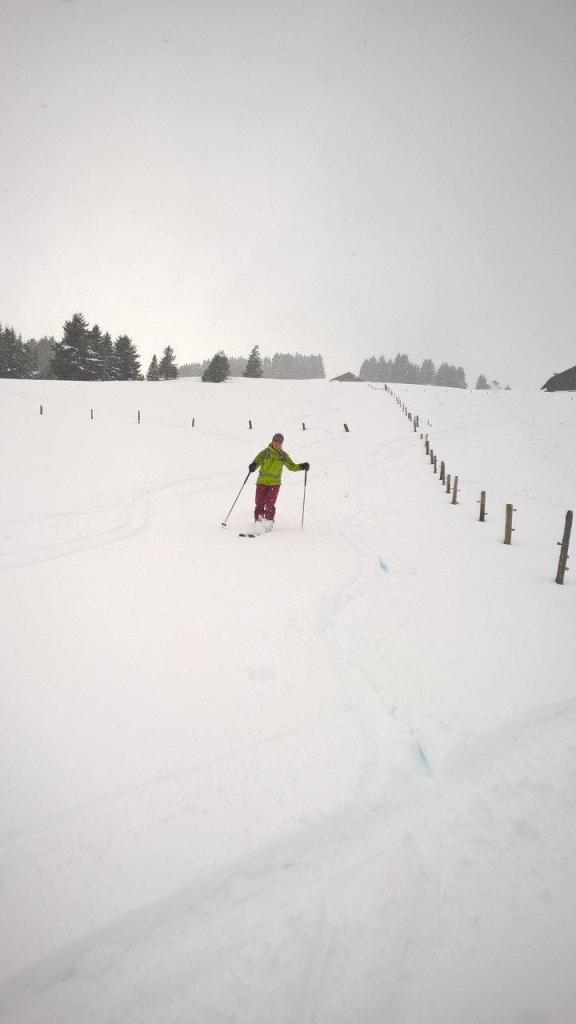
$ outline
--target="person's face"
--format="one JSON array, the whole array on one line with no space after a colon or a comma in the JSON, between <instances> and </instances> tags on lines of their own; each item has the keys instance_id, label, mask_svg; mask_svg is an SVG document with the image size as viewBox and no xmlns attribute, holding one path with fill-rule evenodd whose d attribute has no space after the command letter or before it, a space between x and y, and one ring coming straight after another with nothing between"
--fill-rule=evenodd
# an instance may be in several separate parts
<instances>
[{"instance_id":1,"label":"person's face","mask_svg":"<svg viewBox=\"0 0 576 1024\"><path fill-rule=\"evenodd\" d=\"M282 448L283 442L279 440L273 440L272 442L272 446L277 450L281 450Z\"/></svg>"}]
</instances>

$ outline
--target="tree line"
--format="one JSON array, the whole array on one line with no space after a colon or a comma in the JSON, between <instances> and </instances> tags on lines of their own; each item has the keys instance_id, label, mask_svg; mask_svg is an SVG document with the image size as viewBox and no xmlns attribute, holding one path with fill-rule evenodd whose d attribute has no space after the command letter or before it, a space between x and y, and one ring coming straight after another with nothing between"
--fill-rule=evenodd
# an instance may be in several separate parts
<instances>
[{"instance_id":1,"label":"tree line","mask_svg":"<svg viewBox=\"0 0 576 1024\"><path fill-rule=\"evenodd\" d=\"M394 359L387 360L384 356L367 358L362 364L359 375L361 379L367 381L393 383L406 383L467 389L465 369L443 362L437 369L432 359L425 359L421 365L412 363L407 355L398 353ZM476 390L497 390L502 387L495 379L490 385L485 375L481 374L478 378L475 386ZM511 390L507 385L506 390Z\"/></svg>"},{"instance_id":2,"label":"tree line","mask_svg":"<svg viewBox=\"0 0 576 1024\"><path fill-rule=\"evenodd\" d=\"M416 364L411 362L407 355L398 353L394 359L387 360L384 356L367 358L362 364L359 375L363 380L376 382L421 384L443 386L459 388L468 388L464 369L444 362L437 369L432 359L425 359L421 365Z\"/></svg>"},{"instance_id":3,"label":"tree line","mask_svg":"<svg viewBox=\"0 0 576 1024\"><path fill-rule=\"evenodd\" d=\"M71 320L65 322L61 340L45 337L37 341L33 339L26 341L11 327L0 328L0 377L25 379L30 378L95 381L143 380L140 357L137 348L127 335L120 335L113 341L110 332L103 332L96 323L91 328L82 313L75 313ZM173 379L179 376L173 349L167 345L160 360L154 355L146 375L147 380Z\"/></svg>"},{"instance_id":4,"label":"tree line","mask_svg":"<svg viewBox=\"0 0 576 1024\"><path fill-rule=\"evenodd\" d=\"M39 340L33 339L23 341L21 335L17 334L13 327L3 327L0 323L0 378L15 378L22 379L48 376L55 338L46 336Z\"/></svg>"},{"instance_id":5,"label":"tree line","mask_svg":"<svg viewBox=\"0 0 576 1024\"><path fill-rule=\"evenodd\" d=\"M254 347L248 357L228 357L222 350L209 360L181 365L179 369L179 376L200 376L204 380L213 380L214 374L221 379L240 376L256 378L261 377L272 379L324 379L326 375L322 356L284 353L276 353L271 357L261 356L258 345ZM226 366L222 361L222 356L226 361ZM219 377L224 371L226 376Z\"/></svg>"}]
</instances>

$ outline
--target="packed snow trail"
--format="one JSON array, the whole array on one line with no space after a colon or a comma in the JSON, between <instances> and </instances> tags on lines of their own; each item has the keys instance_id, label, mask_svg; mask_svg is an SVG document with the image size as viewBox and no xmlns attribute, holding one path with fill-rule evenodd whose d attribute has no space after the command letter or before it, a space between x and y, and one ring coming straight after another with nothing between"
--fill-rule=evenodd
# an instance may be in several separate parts
<instances>
[{"instance_id":1,"label":"packed snow trail","mask_svg":"<svg viewBox=\"0 0 576 1024\"><path fill-rule=\"evenodd\" d=\"M3 1017L10 1024L45 1021L210 1022L449 1022L568 1021L575 995L571 969L574 895L574 589L552 584L557 503L574 491L574 468L563 458L567 426L574 425L574 404L560 403L559 427L539 394L499 405L498 473L506 471L506 430L516 437L519 420L544 423L537 450L508 453L522 497L523 525L511 549L504 550L496 522L478 526L461 435L491 439L480 395L406 390L459 462L464 497L460 508L451 508L423 459L421 442L389 396L360 384L230 381L223 389L180 380L169 386L1 382L3 438L7 485L0 511L3 650L8 651L3 715L1 876ZM237 530L251 523L253 489L244 492L225 531L215 524L233 499L250 458L280 428L293 457L310 460L305 530L300 529L301 476L286 473L270 541L257 546L238 544ZM544 464L554 499L543 509L537 468ZM34 413L43 395L45 416Z\"/></svg>"}]
</instances>

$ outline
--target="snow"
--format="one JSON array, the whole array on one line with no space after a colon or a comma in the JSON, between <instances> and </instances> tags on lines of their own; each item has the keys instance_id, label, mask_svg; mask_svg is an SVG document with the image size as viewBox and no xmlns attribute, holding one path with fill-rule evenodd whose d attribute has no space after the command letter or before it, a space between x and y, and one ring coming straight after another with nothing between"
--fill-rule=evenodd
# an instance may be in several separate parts
<instances>
[{"instance_id":1,"label":"snow","mask_svg":"<svg viewBox=\"0 0 576 1024\"><path fill-rule=\"evenodd\" d=\"M575 403L571 394L472 392L394 385L461 489L457 507L444 491L410 422L382 385L234 380L217 386L186 379L167 383L96 384L0 381L0 535L2 684L0 898L0 1020L12 1024L304 1024L566 1024L574 1020L576 907L576 587L569 571L563 587L554 583L565 514L576 502ZM294 461L311 461L302 530L303 474L285 472L273 533L248 542L237 535L251 523L255 477L250 477L227 524L221 526L253 459L277 429ZM505 503L515 506L513 544L503 545ZM478 523L478 497L487 490L488 522Z\"/></svg>"}]
</instances>

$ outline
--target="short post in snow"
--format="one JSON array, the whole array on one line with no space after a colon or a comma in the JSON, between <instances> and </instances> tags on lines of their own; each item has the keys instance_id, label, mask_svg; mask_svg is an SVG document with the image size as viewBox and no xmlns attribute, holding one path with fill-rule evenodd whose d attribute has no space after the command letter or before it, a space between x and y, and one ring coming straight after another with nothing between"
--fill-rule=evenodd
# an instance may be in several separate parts
<instances>
[{"instance_id":1,"label":"short post in snow","mask_svg":"<svg viewBox=\"0 0 576 1024\"><path fill-rule=\"evenodd\" d=\"M446 481L446 493L450 494L451 492L451 474L447 474Z\"/></svg>"},{"instance_id":2,"label":"short post in snow","mask_svg":"<svg viewBox=\"0 0 576 1024\"><path fill-rule=\"evenodd\" d=\"M248 424L249 422L249 429L252 430L252 422L249 418Z\"/></svg>"},{"instance_id":3,"label":"short post in snow","mask_svg":"<svg viewBox=\"0 0 576 1024\"><path fill-rule=\"evenodd\" d=\"M302 430L304 431L306 430L306 426L304 422L302 422Z\"/></svg>"},{"instance_id":4,"label":"short post in snow","mask_svg":"<svg viewBox=\"0 0 576 1024\"><path fill-rule=\"evenodd\" d=\"M454 477L454 481L452 497L452 504L454 505L458 504L458 487L459 479L457 475Z\"/></svg>"},{"instance_id":5,"label":"short post in snow","mask_svg":"<svg viewBox=\"0 0 576 1024\"><path fill-rule=\"evenodd\" d=\"M434 455L433 465L434 469L434 473L437 474L437 457L438 456Z\"/></svg>"},{"instance_id":6,"label":"short post in snow","mask_svg":"<svg viewBox=\"0 0 576 1024\"><path fill-rule=\"evenodd\" d=\"M430 462L432 466L434 463L434 452L431 448L429 453L430 457Z\"/></svg>"},{"instance_id":7,"label":"short post in snow","mask_svg":"<svg viewBox=\"0 0 576 1024\"><path fill-rule=\"evenodd\" d=\"M506 509L505 532L504 543L510 546L512 538L512 534L515 530L512 525L513 519L513 512L516 511L512 504L507 504Z\"/></svg>"},{"instance_id":8,"label":"short post in snow","mask_svg":"<svg viewBox=\"0 0 576 1024\"><path fill-rule=\"evenodd\" d=\"M564 575L568 568L567 566L569 545L573 519L573 511L569 510L566 514L564 533L562 542L558 542L561 548L556 579L556 583L560 584L564 584Z\"/></svg>"},{"instance_id":9,"label":"short post in snow","mask_svg":"<svg viewBox=\"0 0 576 1024\"><path fill-rule=\"evenodd\" d=\"M42 417L43 413L43 405L40 405L40 414Z\"/></svg>"},{"instance_id":10,"label":"short post in snow","mask_svg":"<svg viewBox=\"0 0 576 1024\"><path fill-rule=\"evenodd\" d=\"M426 435L425 444L425 451L427 455L429 454L430 450L430 446L428 438L428 435Z\"/></svg>"},{"instance_id":11,"label":"short post in snow","mask_svg":"<svg viewBox=\"0 0 576 1024\"><path fill-rule=\"evenodd\" d=\"M445 462L441 460L440 475L440 482L443 483L445 482Z\"/></svg>"},{"instance_id":12,"label":"short post in snow","mask_svg":"<svg viewBox=\"0 0 576 1024\"><path fill-rule=\"evenodd\" d=\"M349 432L349 428L347 424L345 422L344 425L344 430L345 432Z\"/></svg>"},{"instance_id":13,"label":"short post in snow","mask_svg":"<svg viewBox=\"0 0 576 1024\"><path fill-rule=\"evenodd\" d=\"M479 522L485 522L486 514L486 492L482 490L480 500L480 509Z\"/></svg>"},{"instance_id":14,"label":"short post in snow","mask_svg":"<svg viewBox=\"0 0 576 1024\"><path fill-rule=\"evenodd\" d=\"M192 420L192 428L196 427L195 426L195 417L193 417Z\"/></svg>"},{"instance_id":15,"label":"short post in snow","mask_svg":"<svg viewBox=\"0 0 576 1024\"><path fill-rule=\"evenodd\" d=\"M141 420L141 414L139 409L138 411L138 424L140 424Z\"/></svg>"}]
</instances>

